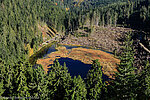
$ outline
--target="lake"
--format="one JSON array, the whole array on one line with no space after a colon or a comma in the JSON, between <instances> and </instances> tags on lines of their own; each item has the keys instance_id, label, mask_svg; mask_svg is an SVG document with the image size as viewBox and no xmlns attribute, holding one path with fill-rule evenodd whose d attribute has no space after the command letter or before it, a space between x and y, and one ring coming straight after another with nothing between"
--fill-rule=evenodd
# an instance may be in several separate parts
<instances>
[{"instance_id":1,"label":"lake","mask_svg":"<svg viewBox=\"0 0 150 100\"><path fill-rule=\"evenodd\" d=\"M72 58L64 57L60 57L62 56L58 57L58 60L61 65L64 65L64 61L66 63L66 67L68 67L68 70L69 72L72 77L80 75L83 79L86 78L88 72L91 67L91 64L86 64L82 62L79 60L73 60ZM42 54L43 56L41 57L43 57L41 60L43 59L44 62L42 63L49 64L46 66L50 66L53 65L47 62L51 61L47 59L56 59L52 56L48 56L50 55L56 51L58 51L54 48L57 47L57 46L58 45L54 44L52 45L44 50L42 51L46 51ZM68 51L72 50L74 48L78 48L78 46L73 46L63 45ZM103 81L110 79L107 77L109 76L107 76L103 74ZM82 48L87 48L88 50L88 47L84 47ZM82 47L81 45L80 47ZM48 60L45 60L46 59Z\"/></svg>"},{"instance_id":2,"label":"lake","mask_svg":"<svg viewBox=\"0 0 150 100\"><path fill-rule=\"evenodd\" d=\"M85 64L82 62L78 60L74 60L69 58L59 58L58 60L61 66L62 65L63 67L65 61L66 67L67 67L69 72L73 79L74 76L78 76L79 74L84 80L87 76L87 74L92 65L93 64ZM108 81L109 80L108 76L107 76L103 74L102 76L103 80L103 82L107 80ZM50 66L52 66L51 64Z\"/></svg>"}]
</instances>

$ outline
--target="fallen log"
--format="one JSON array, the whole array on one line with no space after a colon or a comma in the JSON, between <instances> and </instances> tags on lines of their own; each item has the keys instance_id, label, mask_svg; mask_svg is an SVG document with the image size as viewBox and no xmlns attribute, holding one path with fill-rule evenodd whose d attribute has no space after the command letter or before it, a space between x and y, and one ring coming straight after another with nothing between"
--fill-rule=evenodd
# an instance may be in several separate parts
<instances>
[{"instance_id":1,"label":"fallen log","mask_svg":"<svg viewBox=\"0 0 150 100\"><path fill-rule=\"evenodd\" d=\"M150 50L147 48L141 43L139 43L144 49L145 50L150 53Z\"/></svg>"}]
</instances>

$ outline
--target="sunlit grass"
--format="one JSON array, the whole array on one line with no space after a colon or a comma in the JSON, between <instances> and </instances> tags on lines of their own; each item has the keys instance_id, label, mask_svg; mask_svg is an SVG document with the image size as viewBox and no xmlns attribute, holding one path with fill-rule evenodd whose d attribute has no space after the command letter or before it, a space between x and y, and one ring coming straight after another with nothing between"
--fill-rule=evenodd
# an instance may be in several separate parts
<instances>
[{"instance_id":1,"label":"sunlit grass","mask_svg":"<svg viewBox=\"0 0 150 100\"><path fill-rule=\"evenodd\" d=\"M74 48L70 50L70 52L65 48L67 47L62 46L56 47L57 51L51 53L45 58L39 59L37 60L37 64L41 64L46 72L49 65L54 63L55 59L64 58L70 58L76 60L78 60L86 64L92 64L92 60L98 59L101 64L102 67L103 65L102 69L104 73L105 74L111 78L114 73L114 71L118 71L116 69L117 66L115 65L120 62L120 60L115 58L112 54L107 53L100 50L96 50L83 48L79 47L80 48Z\"/></svg>"}]
</instances>

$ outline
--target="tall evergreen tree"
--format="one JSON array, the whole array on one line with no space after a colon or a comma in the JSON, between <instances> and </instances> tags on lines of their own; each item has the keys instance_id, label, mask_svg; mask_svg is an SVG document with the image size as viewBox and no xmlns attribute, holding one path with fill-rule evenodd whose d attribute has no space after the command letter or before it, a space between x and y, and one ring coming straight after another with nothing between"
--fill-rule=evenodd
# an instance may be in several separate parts
<instances>
[{"instance_id":1,"label":"tall evergreen tree","mask_svg":"<svg viewBox=\"0 0 150 100\"><path fill-rule=\"evenodd\" d=\"M137 93L136 95L138 81L136 77L135 68L133 64L134 64L134 51L132 47L133 47L132 45L133 41L131 39L131 33L130 33L126 35L126 39L124 45L122 53L120 57L121 62L120 63L117 68L118 72L115 74L115 78L112 83L113 87L111 92L113 93L112 98L117 99L122 99L120 100L127 99L135 99L137 95Z\"/></svg>"},{"instance_id":2,"label":"tall evergreen tree","mask_svg":"<svg viewBox=\"0 0 150 100\"><path fill-rule=\"evenodd\" d=\"M94 60L90 70L89 71L87 75L86 83L87 85L87 99L92 99L96 100L101 98L101 94L103 85L104 85L102 81L102 72L100 64L98 61L99 60Z\"/></svg>"},{"instance_id":3,"label":"tall evergreen tree","mask_svg":"<svg viewBox=\"0 0 150 100\"><path fill-rule=\"evenodd\" d=\"M29 89L27 83L27 75L26 77L27 73L27 69L28 70L26 65L25 67L25 62L21 60L21 62L20 60L17 64L13 66L14 70L13 75L13 85L12 83L13 89L13 94L12 92L13 96L22 97L29 97L30 96Z\"/></svg>"},{"instance_id":4,"label":"tall evergreen tree","mask_svg":"<svg viewBox=\"0 0 150 100\"><path fill-rule=\"evenodd\" d=\"M2 96L7 97L12 96L13 90L14 88L12 84L13 84L13 76L14 70L12 66L9 65L11 64L6 64L4 61L4 66L3 66L1 71L2 77L1 75L3 82L4 86L3 84L3 89L5 90L3 94L2 95Z\"/></svg>"},{"instance_id":5,"label":"tall evergreen tree","mask_svg":"<svg viewBox=\"0 0 150 100\"><path fill-rule=\"evenodd\" d=\"M141 99L148 100L150 97L150 65L148 61L147 62L144 68L140 74L139 77L139 81L140 81L138 85L139 88L137 89L139 89L137 93L138 94L137 99Z\"/></svg>"},{"instance_id":6,"label":"tall evergreen tree","mask_svg":"<svg viewBox=\"0 0 150 100\"><path fill-rule=\"evenodd\" d=\"M36 97L37 98L43 99L43 100L48 98L48 92L47 87L48 81L46 79L46 75L47 75L44 71L41 65L37 66L33 69L33 74L32 78L33 76L31 83L30 82L29 86L31 90L30 90L32 94L32 96Z\"/></svg>"},{"instance_id":7,"label":"tall evergreen tree","mask_svg":"<svg viewBox=\"0 0 150 100\"><path fill-rule=\"evenodd\" d=\"M69 91L71 87L71 80L72 82L70 74L69 75L68 70L65 64L63 65L65 66L60 65L58 61L57 59L55 63L53 67L52 65L51 71L50 69L49 76L47 76L52 78L48 79L49 80L53 79L51 84L50 80L48 84L48 85L50 92L53 92L49 94L51 94L49 97L52 99L58 100L61 99L67 99L69 97L70 93L70 91Z\"/></svg>"},{"instance_id":8,"label":"tall evergreen tree","mask_svg":"<svg viewBox=\"0 0 150 100\"><path fill-rule=\"evenodd\" d=\"M2 96L2 94L3 94L5 90L3 86L4 86L3 80L4 82L4 78L3 74L6 73L5 70L5 65L4 61L0 58L0 96Z\"/></svg>"},{"instance_id":9,"label":"tall evergreen tree","mask_svg":"<svg viewBox=\"0 0 150 100\"><path fill-rule=\"evenodd\" d=\"M87 90L86 89L86 85L84 81L81 77L82 76L78 76L76 79L76 75L73 79L71 87L70 98L68 99L73 100L85 100L86 98Z\"/></svg>"}]
</instances>

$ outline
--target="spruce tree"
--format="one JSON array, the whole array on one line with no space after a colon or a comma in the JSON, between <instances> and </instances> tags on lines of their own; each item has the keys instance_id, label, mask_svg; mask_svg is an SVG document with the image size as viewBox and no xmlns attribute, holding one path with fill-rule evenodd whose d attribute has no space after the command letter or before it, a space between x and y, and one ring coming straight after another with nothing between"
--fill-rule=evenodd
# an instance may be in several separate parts
<instances>
[{"instance_id":1,"label":"spruce tree","mask_svg":"<svg viewBox=\"0 0 150 100\"><path fill-rule=\"evenodd\" d=\"M145 71L144 69L145 73L145 77L142 78L145 78L145 88L143 89L145 89L144 93L145 93L147 99L149 99L150 97L150 65L148 61L145 67Z\"/></svg>"},{"instance_id":2,"label":"spruce tree","mask_svg":"<svg viewBox=\"0 0 150 100\"><path fill-rule=\"evenodd\" d=\"M131 39L131 33L129 32L126 36L126 41L125 39L123 50L120 57L121 62L120 63L117 68L117 72L118 71L117 73L116 71L115 78L112 83L113 87L114 88L110 89L114 91L111 91L112 95L113 93L112 98L117 99L122 99L120 100L129 99L135 99L137 95L136 93L137 89L137 85L138 81L136 77L137 77L135 71L136 68L134 66L134 51L132 47L133 47L132 45L133 41Z\"/></svg>"},{"instance_id":3,"label":"spruce tree","mask_svg":"<svg viewBox=\"0 0 150 100\"><path fill-rule=\"evenodd\" d=\"M68 90L70 90L71 82L72 81L71 78L70 73L68 73L68 70L65 64L63 65L65 66L60 65L57 59L55 62L55 63L51 68L50 73L49 71L49 76L47 76L52 78L48 79L49 80L53 80L51 81L53 82L49 81L48 85L48 89L53 93L49 93L52 95L48 96L52 99L58 100L61 99L68 99L69 95L70 95L70 91Z\"/></svg>"},{"instance_id":4,"label":"spruce tree","mask_svg":"<svg viewBox=\"0 0 150 100\"><path fill-rule=\"evenodd\" d=\"M25 66L25 62L22 60L21 59L18 63L13 66L14 70L13 75L13 92L14 90L13 94L12 92L13 96L22 97L29 97L30 96L29 89L27 83L27 76L26 75L27 71L27 67Z\"/></svg>"},{"instance_id":5,"label":"spruce tree","mask_svg":"<svg viewBox=\"0 0 150 100\"><path fill-rule=\"evenodd\" d=\"M104 84L103 85L102 78L102 72L100 64L98 61L99 60L94 60L90 70L89 71L87 75L86 83L87 85L87 99L92 99L96 100L101 98L102 89Z\"/></svg>"},{"instance_id":6,"label":"spruce tree","mask_svg":"<svg viewBox=\"0 0 150 100\"><path fill-rule=\"evenodd\" d=\"M80 74L77 78L76 75L73 79L72 83L71 88L70 98L68 99L73 100L85 100L86 98L87 90L86 89L86 85L84 81L81 77Z\"/></svg>"},{"instance_id":7,"label":"spruce tree","mask_svg":"<svg viewBox=\"0 0 150 100\"><path fill-rule=\"evenodd\" d=\"M48 98L48 94L47 87L48 81L46 79L46 75L47 75L44 71L41 65L36 66L33 70L33 78L30 84L29 85L31 93L32 91L32 96L34 96L35 97L43 100Z\"/></svg>"},{"instance_id":8,"label":"spruce tree","mask_svg":"<svg viewBox=\"0 0 150 100\"><path fill-rule=\"evenodd\" d=\"M7 72L5 72L5 67L4 62L0 57L0 96L2 96L2 94L3 94L5 90L3 86L4 86L3 81L4 81L4 77L3 74Z\"/></svg>"},{"instance_id":9,"label":"spruce tree","mask_svg":"<svg viewBox=\"0 0 150 100\"><path fill-rule=\"evenodd\" d=\"M137 95L138 93L137 99L141 99L148 100L150 97L150 65L148 61L147 62L144 68L141 73L140 73L138 78L140 82L139 81L138 87L139 85L138 90Z\"/></svg>"},{"instance_id":10,"label":"spruce tree","mask_svg":"<svg viewBox=\"0 0 150 100\"><path fill-rule=\"evenodd\" d=\"M2 62L1 65L2 63L1 72L1 77L2 81L0 82L4 83L1 85L3 85L3 89L5 90L3 94L2 95L2 96L7 97L12 96L13 91L13 87L14 88L12 84L13 80L13 73L14 71L11 65L10 67L10 64L6 64L3 60Z\"/></svg>"}]
</instances>

